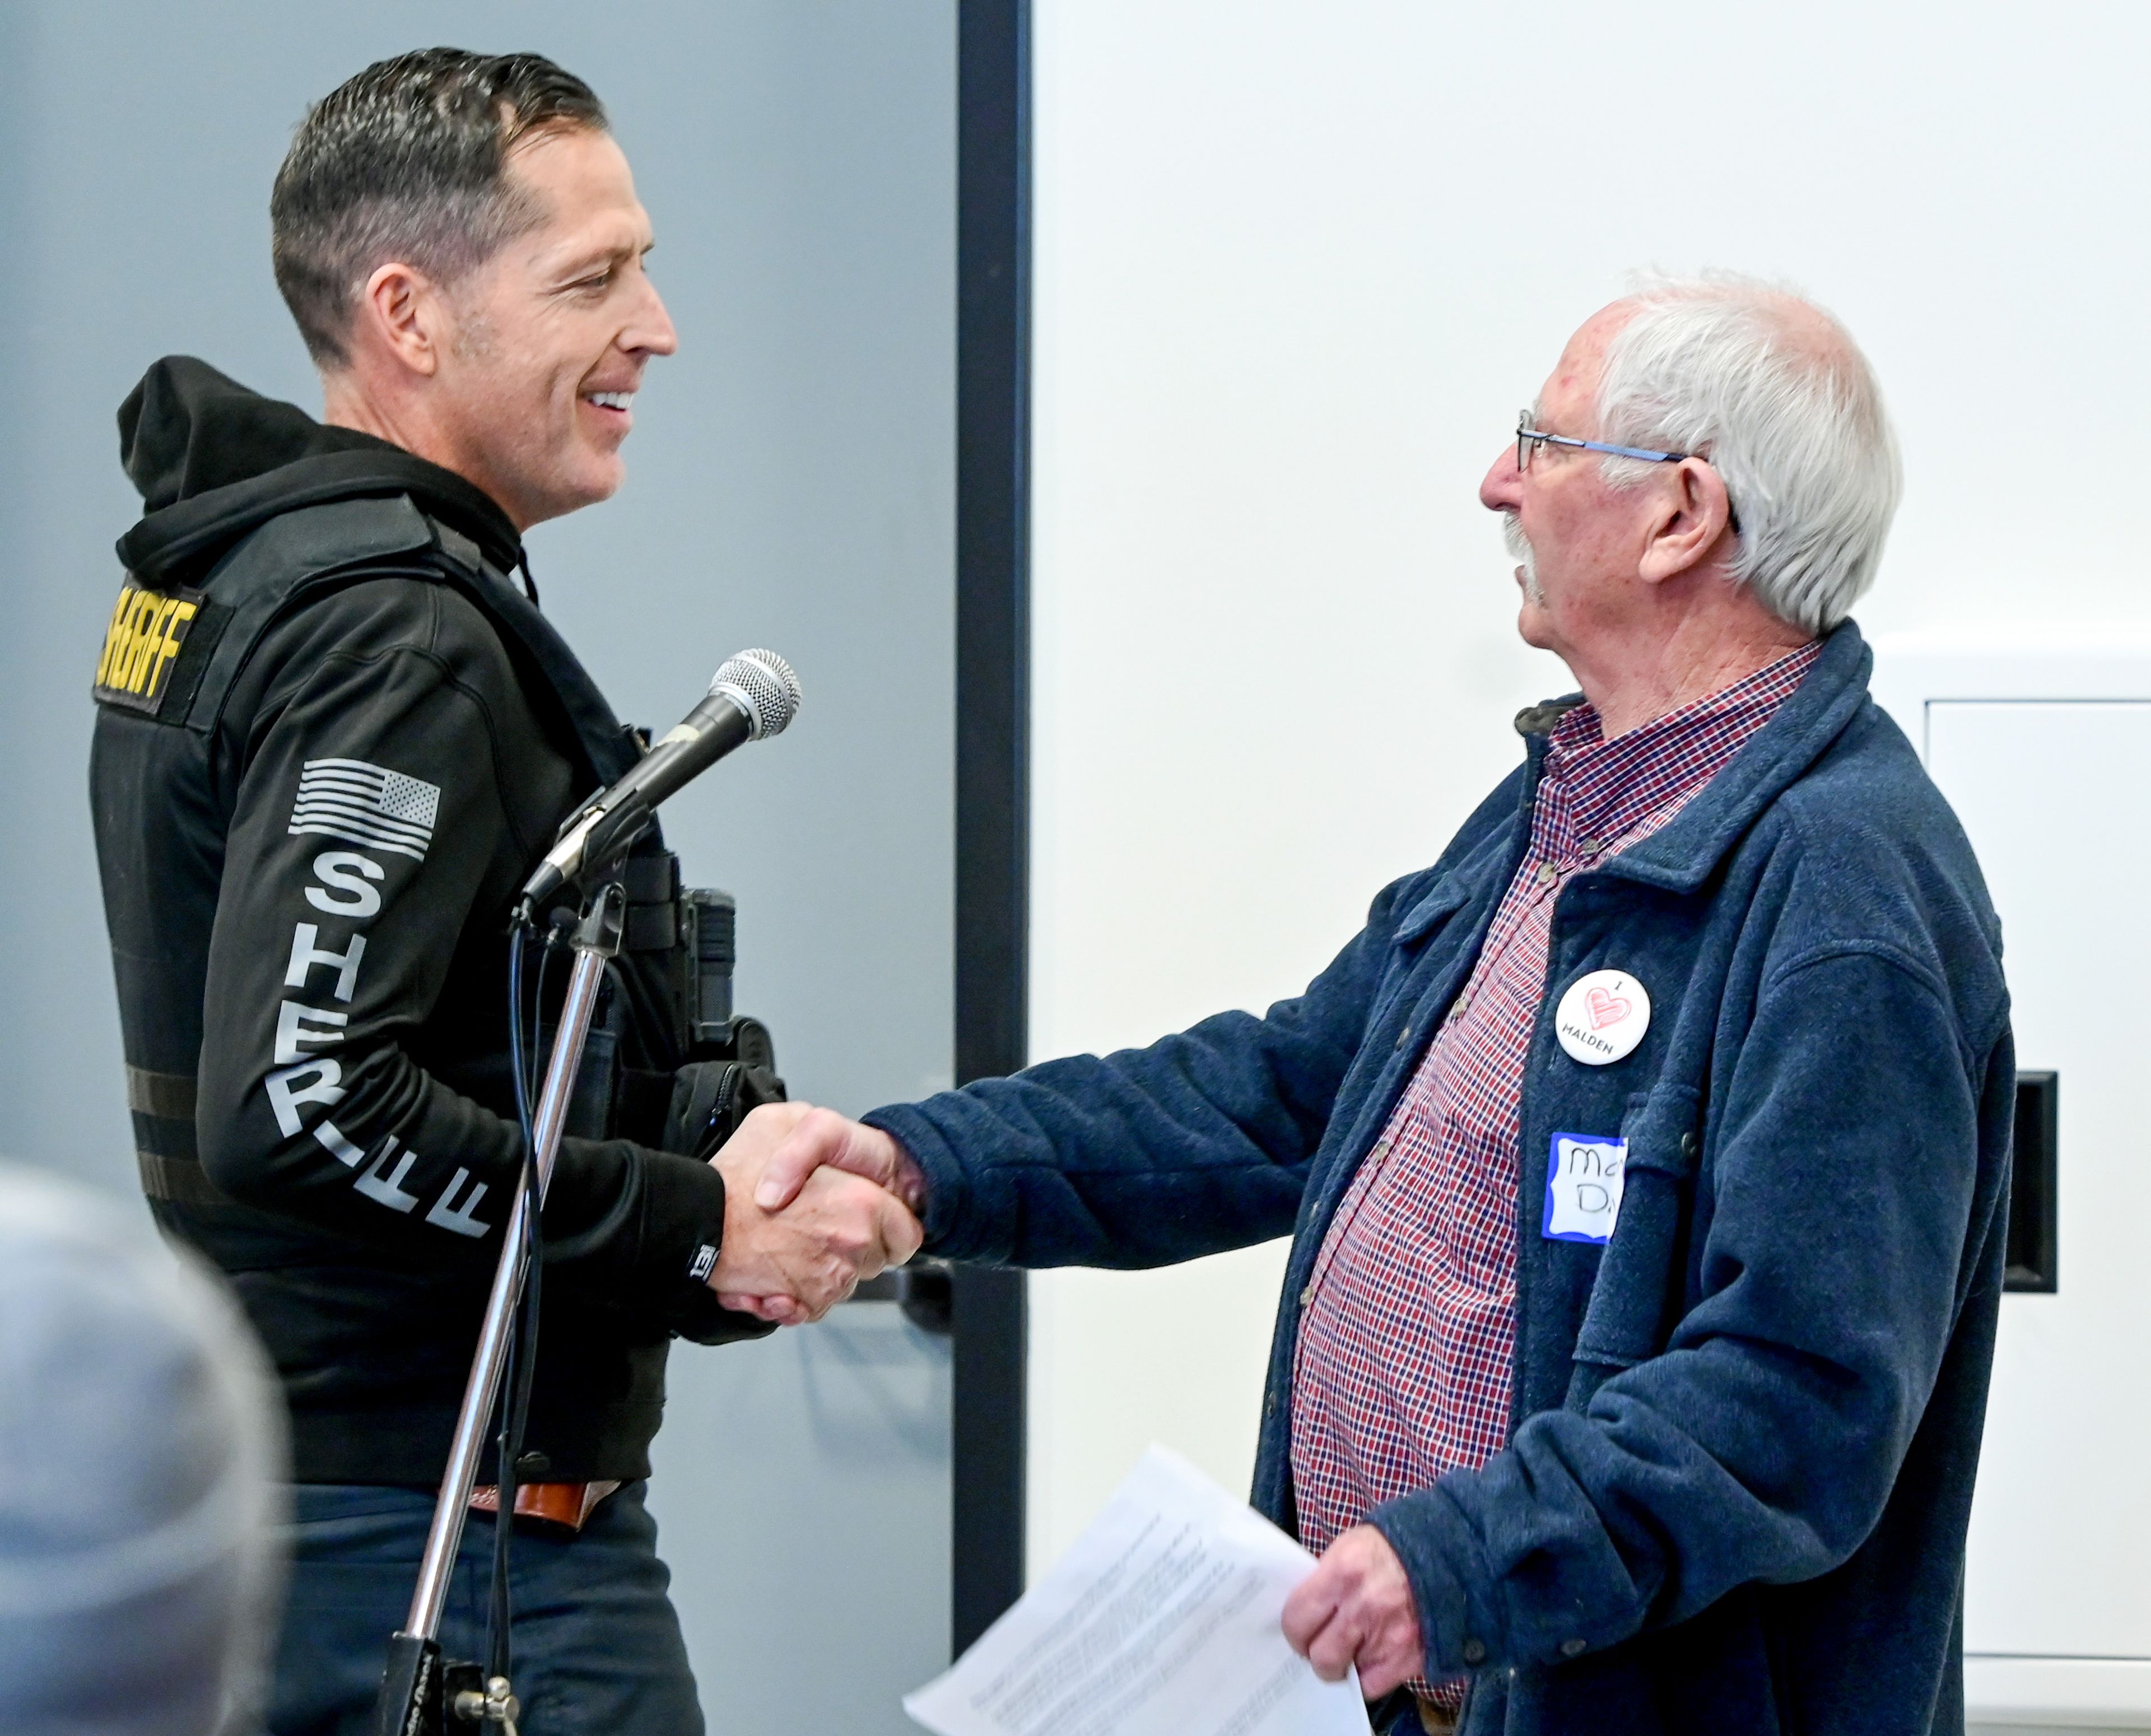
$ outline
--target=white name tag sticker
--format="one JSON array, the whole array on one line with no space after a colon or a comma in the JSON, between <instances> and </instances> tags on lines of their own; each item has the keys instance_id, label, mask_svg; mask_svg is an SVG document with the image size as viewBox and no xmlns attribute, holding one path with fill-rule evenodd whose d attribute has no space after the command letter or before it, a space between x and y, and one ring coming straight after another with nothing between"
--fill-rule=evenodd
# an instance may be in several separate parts
<instances>
[{"instance_id":1,"label":"white name tag sticker","mask_svg":"<svg viewBox=\"0 0 2151 1736\"><path fill-rule=\"evenodd\" d=\"M1622 1197L1627 1147L1625 1140L1557 1132L1552 1136L1541 1232L1544 1238L1606 1244L1615 1231Z\"/></svg>"}]
</instances>

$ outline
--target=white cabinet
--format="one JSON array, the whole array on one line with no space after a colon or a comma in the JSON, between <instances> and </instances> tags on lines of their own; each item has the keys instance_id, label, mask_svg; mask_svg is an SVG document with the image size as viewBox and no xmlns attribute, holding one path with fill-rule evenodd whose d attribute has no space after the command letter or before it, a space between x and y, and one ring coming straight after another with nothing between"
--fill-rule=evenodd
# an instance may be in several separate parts
<instances>
[{"instance_id":1,"label":"white cabinet","mask_svg":"<svg viewBox=\"0 0 2151 1736\"><path fill-rule=\"evenodd\" d=\"M1875 694L1906 731L1967 831L2002 920L2020 1069L2056 1075L2058 1214L2053 1293L2006 1294L1971 1528L1966 1587L1966 1683L1974 1721L2151 1728L2151 1129L2143 1084L2151 1075L2151 921L2138 897L2151 859L2151 645L2088 637L2086 645L1880 643Z\"/></svg>"}]
</instances>

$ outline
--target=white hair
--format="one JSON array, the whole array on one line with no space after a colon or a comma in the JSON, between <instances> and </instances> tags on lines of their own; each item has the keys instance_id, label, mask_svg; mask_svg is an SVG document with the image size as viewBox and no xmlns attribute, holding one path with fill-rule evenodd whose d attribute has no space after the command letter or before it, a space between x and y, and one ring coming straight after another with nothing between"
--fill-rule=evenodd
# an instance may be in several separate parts
<instances>
[{"instance_id":1,"label":"white hair","mask_svg":"<svg viewBox=\"0 0 2151 1736\"><path fill-rule=\"evenodd\" d=\"M1835 318L1789 289L1728 273L1647 281L1629 300L1637 311L1608 343L1597 401L1602 439L1615 443L1693 453L1708 458L1724 482L1739 527L1732 571L1776 617L1816 635L1837 626L1872 583L1902 486L1897 448L1879 388L1864 356ZM1636 487L1658 467L1643 461L1607 457L1602 461L1606 478L1616 487Z\"/></svg>"}]
</instances>

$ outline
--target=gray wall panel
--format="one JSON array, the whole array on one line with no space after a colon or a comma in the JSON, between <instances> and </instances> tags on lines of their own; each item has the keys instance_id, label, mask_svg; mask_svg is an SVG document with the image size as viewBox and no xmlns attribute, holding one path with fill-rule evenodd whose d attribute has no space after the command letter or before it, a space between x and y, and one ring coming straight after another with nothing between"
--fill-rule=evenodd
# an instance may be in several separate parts
<instances>
[{"instance_id":1,"label":"gray wall panel","mask_svg":"<svg viewBox=\"0 0 2151 1736\"><path fill-rule=\"evenodd\" d=\"M16 408L3 427L7 626L0 644L0 805L15 821L0 830L0 1151L132 1188L118 1043L84 798L89 672L119 579L110 546L138 507L117 466L113 411L149 360L191 350L252 385L317 408L318 392L268 273L267 186L304 105L372 58L430 43L540 49L588 77L609 104L660 238L652 266L681 332L681 354L650 369L622 497L530 538L545 604L627 717L663 727L689 705L724 654L751 642L777 646L802 669L807 704L792 731L720 767L667 821L691 881L728 888L741 899L741 1005L769 1020L795 1092L852 1111L944 1084L950 1075L954 0L748 0L597 8L563 3L152 6L145 0L18 0L0 14L0 343ZM821 1332L680 1357L655 1494L714 1729L774 1733L801 1725L801 1693L853 1731L908 1728L893 1700L946 1655L947 1369L944 1350L877 1306Z\"/></svg>"}]
</instances>

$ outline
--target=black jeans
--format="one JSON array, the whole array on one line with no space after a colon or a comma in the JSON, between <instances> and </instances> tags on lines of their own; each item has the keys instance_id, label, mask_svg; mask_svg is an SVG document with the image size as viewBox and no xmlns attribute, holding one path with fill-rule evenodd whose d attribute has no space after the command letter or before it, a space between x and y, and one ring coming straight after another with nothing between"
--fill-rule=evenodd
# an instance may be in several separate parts
<instances>
[{"instance_id":1,"label":"black jeans","mask_svg":"<svg viewBox=\"0 0 2151 1736\"><path fill-rule=\"evenodd\" d=\"M704 1723L677 1619L666 1596L670 1573L655 1553L656 1530L636 1482L603 1501L572 1541L518 1533L513 1554L514 1678L525 1736L567 1736L630 1731L636 1736L702 1736ZM301 1485L295 1487L291 1576L270 1725L276 1736L368 1736L387 1636L403 1626L434 1501L430 1493L392 1486ZM483 1663L494 1524L488 1516L473 1514L466 1528L439 1634L448 1657Z\"/></svg>"}]
</instances>

